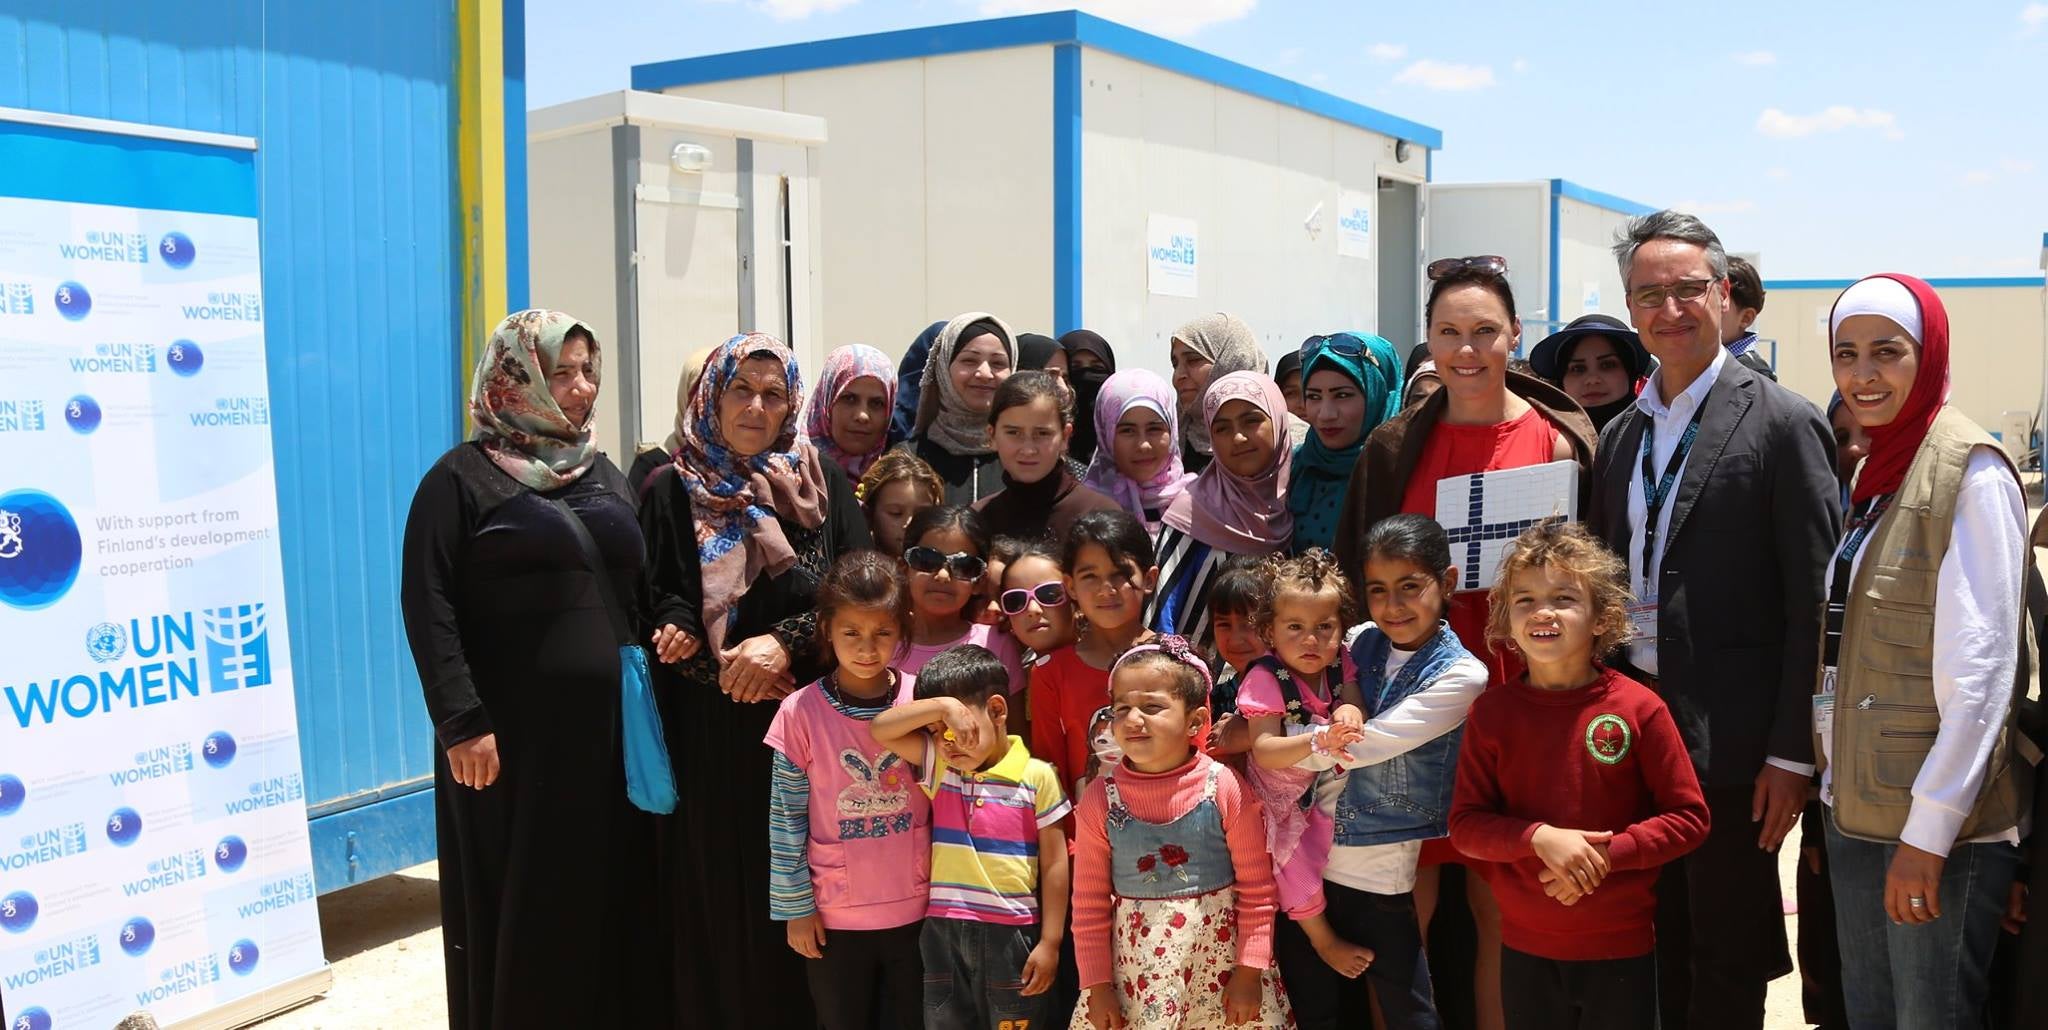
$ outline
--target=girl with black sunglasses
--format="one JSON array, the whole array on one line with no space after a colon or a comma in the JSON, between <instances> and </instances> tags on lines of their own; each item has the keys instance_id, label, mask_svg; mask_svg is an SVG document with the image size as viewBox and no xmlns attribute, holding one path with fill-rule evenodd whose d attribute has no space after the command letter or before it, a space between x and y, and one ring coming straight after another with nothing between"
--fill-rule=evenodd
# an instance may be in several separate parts
<instances>
[{"instance_id":1,"label":"girl with black sunglasses","mask_svg":"<svg viewBox=\"0 0 2048 1030\"><path fill-rule=\"evenodd\" d=\"M989 570L991 535L983 515L966 505L954 504L923 509L912 518L904 533L906 546L901 559L911 598L911 637L892 667L915 676L931 658L952 646L975 643L995 653L1010 673L1012 694L1022 690L1024 682L1020 649L1016 639L973 617L986 602L982 589Z\"/></svg>"}]
</instances>

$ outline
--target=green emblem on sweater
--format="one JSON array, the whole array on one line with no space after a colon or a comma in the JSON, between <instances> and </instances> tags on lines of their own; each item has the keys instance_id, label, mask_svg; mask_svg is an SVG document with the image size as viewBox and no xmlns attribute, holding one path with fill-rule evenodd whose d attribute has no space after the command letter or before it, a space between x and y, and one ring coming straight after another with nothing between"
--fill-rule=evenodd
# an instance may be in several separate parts
<instances>
[{"instance_id":1,"label":"green emblem on sweater","mask_svg":"<svg viewBox=\"0 0 2048 1030\"><path fill-rule=\"evenodd\" d=\"M1610 766L1619 762L1629 753L1632 737L1630 727L1620 716L1610 713L1595 716L1587 725L1585 733L1585 745L1587 752L1597 761Z\"/></svg>"}]
</instances>

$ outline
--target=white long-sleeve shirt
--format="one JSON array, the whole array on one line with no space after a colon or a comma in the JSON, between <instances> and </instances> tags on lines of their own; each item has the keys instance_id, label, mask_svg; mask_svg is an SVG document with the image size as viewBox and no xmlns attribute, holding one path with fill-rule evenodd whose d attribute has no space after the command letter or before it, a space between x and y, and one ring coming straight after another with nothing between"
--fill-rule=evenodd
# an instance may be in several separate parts
<instances>
[{"instance_id":1,"label":"white long-sleeve shirt","mask_svg":"<svg viewBox=\"0 0 2048 1030\"><path fill-rule=\"evenodd\" d=\"M1483 662L1469 656L1450 665L1435 680L1366 721L1363 739L1346 747L1341 756L1312 753L1297 766L1320 771L1335 766L1347 771L1384 762L1439 738L1461 725L1472 703L1486 687L1489 672ZM1324 873L1326 879L1354 889L1389 896L1413 891L1422 840L1377 845L1333 846ZM1332 818L1347 778L1333 775L1319 783L1315 802L1326 818ZM1390 647L1385 675L1390 681L1416 653ZM1355 634L1347 634L1347 646Z\"/></svg>"},{"instance_id":2,"label":"white long-sleeve shirt","mask_svg":"<svg viewBox=\"0 0 2048 1030\"><path fill-rule=\"evenodd\" d=\"M2026 510L2021 490L2004 460L1988 446L1971 450L1957 500L1949 545L1938 572L1932 644L1932 688L1940 723L1938 733L1911 789L1911 805L1900 840L1931 854L1946 856L1984 785L1990 753L2006 723L2017 667L2017 640L2025 568L2032 559L2027 542ZM1829 765L1822 778L1822 800L1832 806L1832 733L1819 740ZM2020 826L1968 842L2019 842ZM1868 547L1868 536L1852 561L1852 582ZM1855 705L1857 698L1837 696L1835 705Z\"/></svg>"}]
</instances>

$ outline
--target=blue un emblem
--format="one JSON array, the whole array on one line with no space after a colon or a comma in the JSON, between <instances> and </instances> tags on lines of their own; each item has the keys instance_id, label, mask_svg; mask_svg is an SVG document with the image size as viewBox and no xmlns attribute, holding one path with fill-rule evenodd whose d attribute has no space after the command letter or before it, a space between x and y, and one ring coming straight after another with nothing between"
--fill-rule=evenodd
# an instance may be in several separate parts
<instances>
[{"instance_id":1,"label":"blue un emblem","mask_svg":"<svg viewBox=\"0 0 2048 1030\"><path fill-rule=\"evenodd\" d=\"M267 686L272 682L270 651L268 646L265 604L253 604L201 610L199 614L206 645L206 657L212 692Z\"/></svg>"},{"instance_id":2,"label":"blue un emblem","mask_svg":"<svg viewBox=\"0 0 2048 1030\"><path fill-rule=\"evenodd\" d=\"M86 634L86 646L89 656L97 663L109 663L120 659L127 651L127 633L124 627L112 622L100 622L89 628Z\"/></svg>"}]
</instances>

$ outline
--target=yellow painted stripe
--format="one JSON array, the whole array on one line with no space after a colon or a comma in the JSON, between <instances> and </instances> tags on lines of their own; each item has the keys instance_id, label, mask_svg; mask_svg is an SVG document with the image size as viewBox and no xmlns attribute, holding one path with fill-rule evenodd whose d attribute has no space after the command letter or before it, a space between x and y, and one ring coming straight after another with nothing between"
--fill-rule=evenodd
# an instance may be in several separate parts
<instances>
[{"instance_id":1,"label":"yellow painted stripe","mask_svg":"<svg viewBox=\"0 0 2048 1030\"><path fill-rule=\"evenodd\" d=\"M461 215L462 306L459 387L466 392L479 350L492 328L507 314L506 255L507 246L504 120L503 0L458 0L457 133L459 208Z\"/></svg>"}]
</instances>

